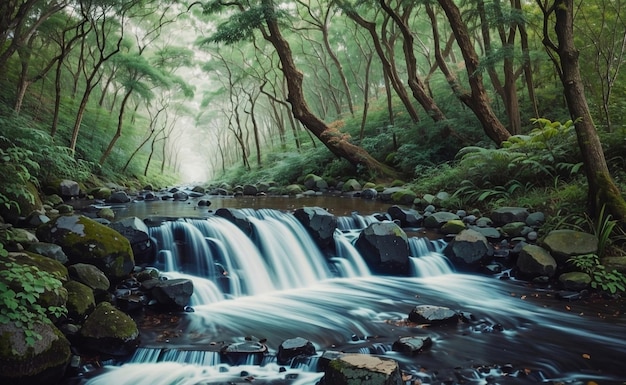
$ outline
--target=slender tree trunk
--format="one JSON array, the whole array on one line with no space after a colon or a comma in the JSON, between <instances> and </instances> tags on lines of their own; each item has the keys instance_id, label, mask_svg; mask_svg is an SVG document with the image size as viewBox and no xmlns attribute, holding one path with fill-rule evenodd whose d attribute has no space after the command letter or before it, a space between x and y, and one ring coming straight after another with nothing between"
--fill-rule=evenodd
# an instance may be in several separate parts
<instances>
[{"instance_id":1,"label":"slender tree trunk","mask_svg":"<svg viewBox=\"0 0 626 385\"><path fill-rule=\"evenodd\" d=\"M272 0L261 0L266 10L265 21L269 32L265 37L275 48L282 65L281 69L287 81L288 93L288 100L291 104L293 114L308 130L321 140L332 153L350 162L354 167L361 166L377 175L390 177L396 177L397 173L385 165L379 162L363 149L350 143L347 136L336 130L332 129L311 112L306 102L302 87L303 75L297 68L294 61L289 43L283 37L277 21Z\"/></svg>"},{"instance_id":2,"label":"slender tree trunk","mask_svg":"<svg viewBox=\"0 0 626 385\"><path fill-rule=\"evenodd\" d=\"M115 134L111 140L107 148L100 158L99 163L102 166L108 157L111 153L118 139L121 137L122 133L124 115L127 102L128 102L133 91L131 86L127 91L123 98L121 102L120 110L118 116L118 120L117 129Z\"/></svg>"},{"instance_id":3,"label":"slender tree trunk","mask_svg":"<svg viewBox=\"0 0 626 385\"><path fill-rule=\"evenodd\" d=\"M626 203L609 172L600 141L595 125L592 119L585 95L579 65L579 53L574 44L573 26L574 0L555 0L551 8L546 8L537 0L544 13L544 44L548 49L557 52L558 58L551 56L561 78L570 115L575 124L578 142L583 158L588 185L588 204L591 215L597 217L602 206L606 205L607 211L615 218L623 223L626 223ZM555 29L558 45L554 45L549 39L548 30L549 17L553 12L555 17Z\"/></svg>"}]
</instances>

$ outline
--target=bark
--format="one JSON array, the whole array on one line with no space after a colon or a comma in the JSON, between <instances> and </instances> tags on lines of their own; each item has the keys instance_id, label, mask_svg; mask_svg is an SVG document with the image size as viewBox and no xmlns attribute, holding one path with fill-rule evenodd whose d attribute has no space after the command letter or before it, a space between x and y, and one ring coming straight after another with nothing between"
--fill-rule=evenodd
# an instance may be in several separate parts
<instances>
[{"instance_id":1,"label":"bark","mask_svg":"<svg viewBox=\"0 0 626 385\"><path fill-rule=\"evenodd\" d=\"M507 129L501 123L491 108L488 96L483 83L483 78L479 66L479 60L467 27L463 21L459 9L455 4L454 0L438 0L438 2L445 12L464 59L471 92L461 99L473 112L480 122L486 135L497 144L499 145L511 136Z\"/></svg>"},{"instance_id":2,"label":"bark","mask_svg":"<svg viewBox=\"0 0 626 385\"><path fill-rule=\"evenodd\" d=\"M289 43L285 40L279 28L277 19L273 12L274 8L272 0L263 0L262 4L266 9L265 21L268 31L265 35L266 39L274 46L282 64L282 71L287 81L288 93L288 100L291 105L293 115L334 154L345 159L355 167L361 166L379 176L396 177L397 173L388 167L379 162L363 149L350 143L347 136L327 125L311 112L305 99L302 86L303 80L303 75L297 68L294 61Z\"/></svg>"},{"instance_id":3,"label":"bark","mask_svg":"<svg viewBox=\"0 0 626 385\"><path fill-rule=\"evenodd\" d=\"M111 153L117 141L122 135L123 122L126 106L128 102L133 91L133 87L129 87L122 100L118 117L118 122L116 132L110 142L107 148L100 158L99 163L102 166L108 157Z\"/></svg>"},{"instance_id":4,"label":"bark","mask_svg":"<svg viewBox=\"0 0 626 385\"><path fill-rule=\"evenodd\" d=\"M586 100L579 64L579 53L574 44L573 25L574 0L555 0L551 8L546 8L537 0L544 13L544 44L549 49L555 51L559 58L553 57L554 62L560 75L570 115L575 124L578 143L583 157L585 171L588 184L588 204L590 213L594 218L598 215L603 205L606 205L606 210L616 219L623 223L626 221L626 204L611 176L604 155L601 143ZM555 30L557 38L557 45L553 44L546 33L549 18L554 12L555 22Z\"/></svg>"}]
</instances>

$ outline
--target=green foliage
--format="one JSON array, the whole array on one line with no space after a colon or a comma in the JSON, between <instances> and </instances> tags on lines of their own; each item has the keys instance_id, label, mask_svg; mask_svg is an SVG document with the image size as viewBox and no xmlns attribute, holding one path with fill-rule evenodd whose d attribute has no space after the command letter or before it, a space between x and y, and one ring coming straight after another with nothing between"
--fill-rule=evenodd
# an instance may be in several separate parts
<instances>
[{"instance_id":1,"label":"green foliage","mask_svg":"<svg viewBox=\"0 0 626 385\"><path fill-rule=\"evenodd\" d=\"M626 276L614 269L610 271L606 269L606 267L600 263L600 259L597 254L586 254L570 258L569 260L575 267L588 274L592 277L591 286L592 288L613 294L620 292L626 292Z\"/></svg>"},{"instance_id":2,"label":"green foliage","mask_svg":"<svg viewBox=\"0 0 626 385\"><path fill-rule=\"evenodd\" d=\"M51 323L50 317L60 317L66 314L67 308L56 306L43 307L38 302L42 294L46 292L52 292L58 295L62 287L62 283L53 275L32 266L18 264L10 258L4 247L0 244L0 323L13 322L16 327L23 329L27 345L32 346L43 337L35 329L36 323Z\"/></svg>"}]
</instances>

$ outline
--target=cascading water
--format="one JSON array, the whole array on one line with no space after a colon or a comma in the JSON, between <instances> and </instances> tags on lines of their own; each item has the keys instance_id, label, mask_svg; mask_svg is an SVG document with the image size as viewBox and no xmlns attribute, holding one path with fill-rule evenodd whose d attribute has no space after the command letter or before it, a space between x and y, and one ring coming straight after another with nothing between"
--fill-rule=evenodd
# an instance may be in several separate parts
<instances>
[{"instance_id":1,"label":"cascading water","mask_svg":"<svg viewBox=\"0 0 626 385\"><path fill-rule=\"evenodd\" d=\"M299 336L312 341L318 353L329 350L385 355L396 359L405 371L427 383L489 383L489 375L500 383L549 381L619 383L626 378L621 362L626 355L626 345L622 341L624 324L588 318L538 305L527 300L524 286L491 278L454 273L449 262L441 253L442 243L419 238L409 238L413 277L373 276L353 244L365 220L354 220L355 227L345 225L334 234L336 254L327 260L305 230L292 215L272 210L245 211L251 226L250 236L226 219L214 216L204 219L168 221L150 231L159 246L159 267L170 277L190 277L194 280L193 313L185 314L186 339L175 347L151 346L139 349L128 364L113 368L88 381L89 385L183 385L240 383L246 382L314 385L321 377L313 363L293 362L284 368L271 359L260 365L243 364L234 366L223 362L213 347L223 342L242 342L244 336L257 336L267 341L270 358L281 341ZM419 304L445 306L463 313L471 321L449 328L424 328L417 326L402 326L410 309ZM402 356L392 351L391 344L397 335L428 335L433 341L433 347L416 357ZM474 368L484 364L509 365L520 370L505 373L502 369L481 371ZM467 368L460 376L456 368Z\"/></svg>"}]
</instances>

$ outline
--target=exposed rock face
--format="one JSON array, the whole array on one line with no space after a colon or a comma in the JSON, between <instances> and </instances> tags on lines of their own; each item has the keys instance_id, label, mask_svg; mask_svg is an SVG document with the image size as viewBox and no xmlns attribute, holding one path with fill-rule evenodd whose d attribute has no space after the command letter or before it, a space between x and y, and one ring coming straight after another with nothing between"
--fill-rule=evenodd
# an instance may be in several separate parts
<instances>
[{"instance_id":1,"label":"exposed rock face","mask_svg":"<svg viewBox=\"0 0 626 385\"><path fill-rule=\"evenodd\" d=\"M412 309L407 318L412 322L420 324L430 324L434 325L451 324L457 323L459 318L456 312L446 307L429 305L419 305Z\"/></svg>"},{"instance_id":2,"label":"exposed rock face","mask_svg":"<svg viewBox=\"0 0 626 385\"><path fill-rule=\"evenodd\" d=\"M598 239L594 235L574 230L552 230L544 239L542 245L544 247L551 252L552 256L560 263L564 263L573 256L596 253L597 249Z\"/></svg>"},{"instance_id":3,"label":"exposed rock face","mask_svg":"<svg viewBox=\"0 0 626 385\"><path fill-rule=\"evenodd\" d=\"M356 241L355 246L359 251L372 271L383 274L400 275L407 275L410 270L409 261L409 251L407 235L397 224L390 222L381 222L377 223L373 223L363 230Z\"/></svg>"},{"instance_id":4,"label":"exposed rock face","mask_svg":"<svg viewBox=\"0 0 626 385\"><path fill-rule=\"evenodd\" d=\"M401 227L417 227L421 226L424 218L417 210L411 209L404 209L398 206L394 205L394 206L389 207L387 211L391 218L391 219L400 221Z\"/></svg>"},{"instance_id":5,"label":"exposed rock face","mask_svg":"<svg viewBox=\"0 0 626 385\"><path fill-rule=\"evenodd\" d=\"M286 340L281 343L278 349L277 357L277 361L279 365L285 365L289 363L293 358L300 356L313 356L316 354L316 350L312 342L304 338L300 337L290 339Z\"/></svg>"},{"instance_id":6,"label":"exposed rock face","mask_svg":"<svg viewBox=\"0 0 626 385\"><path fill-rule=\"evenodd\" d=\"M69 342L65 337L54 325L45 323L38 323L33 328L42 338L35 341L34 345L28 346L26 342L23 327L16 326L13 322L0 324L0 339L2 348L0 350L0 382L4 384L23 385L57 384L63 376L71 356Z\"/></svg>"},{"instance_id":7,"label":"exposed rock face","mask_svg":"<svg viewBox=\"0 0 626 385\"><path fill-rule=\"evenodd\" d=\"M136 263L151 261L155 250L149 234L149 230L145 223L140 219L136 217L130 217L111 223L109 226L121 234L129 240Z\"/></svg>"},{"instance_id":8,"label":"exposed rock face","mask_svg":"<svg viewBox=\"0 0 626 385\"><path fill-rule=\"evenodd\" d=\"M68 215L59 217L37 228L37 235L42 241L58 244L63 248L71 263L84 263L93 264L105 273L110 279L120 279L128 275L135 266L133 253L128 240L118 232L104 225L98 223L84 216L74 215Z\"/></svg>"},{"instance_id":9,"label":"exposed rock face","mask_svg":"<svg viewBox=\"0 0 626 385\"><path fill-rule=\"evenodd\" d=\"M82 338L84 347L96 352L118 356L122 356L132 353L137 347L139 343L139 332L136 323L125 313L117 309L107 302L101 302L88 317L79 333Z\"/></svg>"},{"instance_id":10,"label":"exposed rock face","mask_svg":"<svg viewBox=\"0 0 626 385\"><path fill-rule=\"evenodd\" d=\"M179 310L188 304L190 298L193 293L193 284L191 280L182 278L180 279L175 279L160 281L153 287L151 293L160 305L171 308L175 310Z\"/></svg>"},{"instance_id":11,"label":"exposed rock face","mask_svg":"<svg viewBox=\"0 0 626 385\"><path fill-rule=\"evenodd\" d=\"M466 229L457 234L453 240L445 247L444 254L454 262L459 262L467 266L478 265L488 261L493 253L492 247L490 245L487 241L485 236L474 230L470 229Z\"/></svg>"},{"instance_id":12,"label":"exposed rock face","mask_svg":"<svg viewBox=\"0 0 626 385\"><path fill-rule=\"evenodd\" d=\"M323 249L329 246L333 243L333 237L334 233L337 228L337 218L320 207L307 207L299 209L294 212L294 216L300 221L317 244Z\"/></svg>"},{"instance_id":13,"label":"exposed rock face","mask_svg":"<svg viewBox=\"0 0 626 385\"><path fill-rule=\"evenodd\" d=\"M557 263L548 251L537 245L525 245L522 249L516 263L519 272L523 277L534 278L542 276L551 277L555 274Z\"/></svg>"},{"instance_id":14,"label":"exposed rock face","mask_svg":"<svg viewBox=\"0 0 626 385\"><path fill-rule=\"evenodd\" d=\"M343 354L329 362L324 375L320 382L321 385L352 385L356 384L379 385L399 385L403 384L401 375L398 363L391 359L361 354Z\"/></svg>"}]
</instances>

